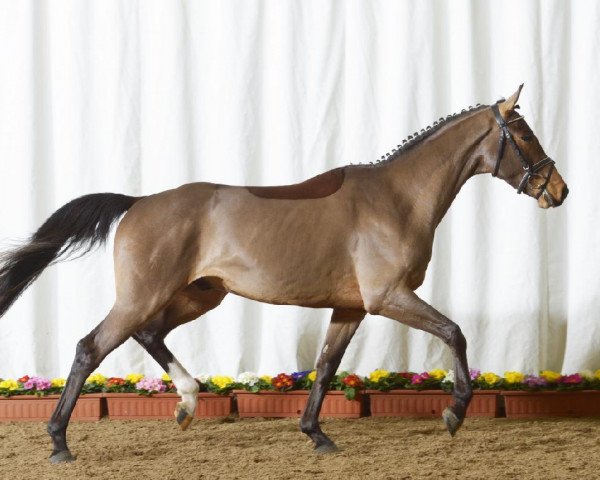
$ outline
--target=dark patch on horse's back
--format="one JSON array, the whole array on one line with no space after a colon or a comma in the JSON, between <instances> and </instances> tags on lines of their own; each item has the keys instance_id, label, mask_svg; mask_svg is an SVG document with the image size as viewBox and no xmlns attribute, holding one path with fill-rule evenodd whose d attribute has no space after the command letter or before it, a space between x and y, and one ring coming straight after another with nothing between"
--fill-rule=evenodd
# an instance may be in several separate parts
<instances>
[{"instance_id":1,"label":"dark patch on horse's back","mask_svg":"<svg viewBox=\"0 0 600 480\"><path fill-rule=\"evenodd\" d=\"M344 180L344 172L343 168L339 168L323 173L298 184L279 186L268 186L260 187L254 186L246 187L253 195L264 198L275 199L312 199L323 198L331 195L340 189Z\"/></svg>"}]
</instances>

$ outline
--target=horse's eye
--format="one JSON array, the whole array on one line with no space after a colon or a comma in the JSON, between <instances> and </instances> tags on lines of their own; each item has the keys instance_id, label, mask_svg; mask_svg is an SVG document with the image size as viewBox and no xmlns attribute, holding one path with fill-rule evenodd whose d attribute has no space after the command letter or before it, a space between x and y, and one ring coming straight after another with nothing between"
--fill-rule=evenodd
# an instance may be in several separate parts
<instances>
[{"instance_id":1,"label":"horse's eye","mask_svg":"<svg viewBox=\"0 0 600 480\"><path fill-rule=\"evenodd\" d=\"M525 135L520 138L526 142L531 142L533 139L533 135Z\"/></svg>"}]
</instances>

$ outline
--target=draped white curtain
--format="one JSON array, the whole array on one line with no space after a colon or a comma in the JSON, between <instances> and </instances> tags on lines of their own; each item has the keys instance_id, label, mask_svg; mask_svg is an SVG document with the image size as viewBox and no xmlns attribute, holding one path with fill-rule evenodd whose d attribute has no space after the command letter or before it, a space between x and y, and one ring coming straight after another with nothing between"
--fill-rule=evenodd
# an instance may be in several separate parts
<instances>
[{"instance_id":1,"label":"draped white curtain","mask_svg":"<svg viewBox=\"0 0 600 480\"><path fill-rule=\"evenodd\" d=\"M568 371L600 367L600 216L598 212L600 79L600 1L319 1L20 1L0 1L0 249L28 236L55 210L78 195L108 191L136 195L149 194L194 181L263 185L293 183L338 166L375 160L411 133L446 115L478 103L491 103L525 83L520 103L525 116L572 190L564 206L547 212L538 209L535 202L488 175L468 181L437 231L432 260L420 295L460 325L469 343L468 354L471 366L492 371L554 369ZM77 341L105 317L114 299L111 245L83 259L50 267L0 321L0 378L30 373L53 376L68 374ZM230 295L219 308L170 334L167 344L191 373L236 374L242 371L273 373L313 368L328 324L329 311L263 305ZM451 353L439 340L381 317L367 317L348 349L341 366L364 374L379 367L397 370L451 367ZM112 375L139 371L153 376L161 368L131 339L105 360L98 371Z\"/></svg>"}]
</instances>

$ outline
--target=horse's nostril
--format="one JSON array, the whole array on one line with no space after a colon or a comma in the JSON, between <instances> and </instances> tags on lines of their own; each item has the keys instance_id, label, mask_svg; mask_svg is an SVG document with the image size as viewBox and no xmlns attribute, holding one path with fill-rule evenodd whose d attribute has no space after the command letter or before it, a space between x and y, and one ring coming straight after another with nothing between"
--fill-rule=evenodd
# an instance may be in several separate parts
<instances>
[{"instance_id":1,"label":"horse's nostril","mask_svg":"<svg viewBox=\"0 0 600 480\"><path fill-rule=\"evenodd\" d=\"M563 189L561 201L564 201L566 198L569 192L569 190L567 186L565 185L564 189Z\"/></svg>"}]
</instances>

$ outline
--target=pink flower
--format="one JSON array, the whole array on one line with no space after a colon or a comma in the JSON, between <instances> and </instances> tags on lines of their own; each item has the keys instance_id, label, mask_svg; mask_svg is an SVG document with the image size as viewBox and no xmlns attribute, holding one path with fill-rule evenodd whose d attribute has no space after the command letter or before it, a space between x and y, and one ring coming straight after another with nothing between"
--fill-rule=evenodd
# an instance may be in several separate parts
<instances>
[{"instance_id":1,"label":"pink flower","mask_svg":"<svg viewBox=\"0 0 600 480\"><path fill-rule=\"evenodd\" d=\"M161 393L166 391L166 386L163 381L159 378L144 378L137 383L136 384L136 389L151 392Z\"/></svg>"},{"instance_id":2,"label":"pink flower","mask_svg":"<svg viewBox=\"0 0 600 480\"><path fill-rule=\"evenodd\" d=\"M544 378L532 375L527 375L525 378L524 383L528 386L532 388L536 388L548 386L548 381Z\"/></svg>"},{"instance_id":3,"label":"pink flower","mask_svg":"<svg viewBox=\"0 0 600 480\"><path fill-rule=\"evenodd\" d=\"M419 374L414 374L411 380L411 384L416 385L422 384L424 381L430 378L430 375L426 372Z\"/></svg>"},{"instance_id":4,"label":"pink flower","mask_svg":"<svg viewBox=\"0 0 600 480\"><path fill-rule=\"evenodd\" d=\"M48 380L41 377L30 377L23 385L24 390L34 390L41 391L48 390L51 386L51 382Z\"/></svg>"}]
</instances>

